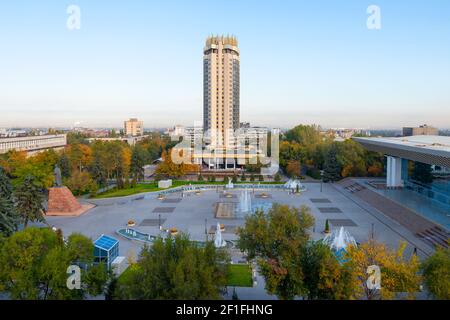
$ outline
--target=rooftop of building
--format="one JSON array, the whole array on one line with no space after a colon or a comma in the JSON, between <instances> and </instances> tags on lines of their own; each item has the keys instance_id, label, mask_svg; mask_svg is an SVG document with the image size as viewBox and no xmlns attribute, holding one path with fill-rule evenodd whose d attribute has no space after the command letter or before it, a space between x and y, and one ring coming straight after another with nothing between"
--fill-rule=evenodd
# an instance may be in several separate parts
<instances>
[{"instance_id":1,"label":"rooftop of building","mask_svg":"<svg viewBox=\"0 0 450 320\"><path fill-rule=\"evenodd\" d=\"M206 46L211 46L209 45L214 44L218 45L220 43L223 45L229 45L237 47L238 45L238 41L236 37L232 35L233 36L227 35L228 36L220 35L222 36L217 35L215 36L209 36L206 41Z\"/></svg>"},{"instance_id":2,"label":"rooftop of building","mask_svg":"<svg viewBox=\"0 0 450 320\"><path fill-rule=\"evenodd\" d=\"M64 138L68 135L64 134L46 134L44 135L32 135L13 137L0 137L0 141L3 142L21 141L34 140L44 140L50 138Z\"/></svg>"},{"instance_id":3,"label":"rooftop of building","mask_svg":"<svg viewBox=\"0 0 450 320\"><path fill-rule=\"evenodd\" d=\"M354 137L353 139L361 143L372 144L380 146L388 147L392 148L405 149L413 151L428 152L432 153L439 152L442 156L450 157L450 136L422 135L415 135L417 136L399 137L376 137L372 138Z\"/></svg>"},{"instance_id":4,"label":"rooftop of building","mask_svg":"<svg viewBox=\"0 0 450 320\"><path fill-rule=\"evenodd\" d=\"M94 246L107 251L111 250L119 241L114 238L111 237L103 234L94 242Z\"/></svg>"}]
</instances>

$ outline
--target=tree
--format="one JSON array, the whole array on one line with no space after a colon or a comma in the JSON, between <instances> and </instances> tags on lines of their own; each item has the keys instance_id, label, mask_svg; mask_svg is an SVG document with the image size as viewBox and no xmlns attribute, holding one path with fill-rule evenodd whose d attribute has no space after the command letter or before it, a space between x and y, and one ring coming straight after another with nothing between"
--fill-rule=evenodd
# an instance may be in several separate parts
<instances>
[{"instance_id":1,"label":"tree","mask_svg":"<svg viewBox=\"0 0 450 320\"><path fill-rule=\"evenodd\" d=\"M378 299L391 299L399 292L405 292L410 299L414 298L416 292L419 290L421 278L418 272L420 265L417 257L414 253L408 260L404 256L404 251L406 247L406 243L401 242L397 250L392 250L372 239L367 242L356 246L349 246L344 257L345 261L345 267L348 268L353 275L353 280L359 283L359 289L354 291L353 298L359 298L364 297L369 300ZM374 265L379 266L381 273L381 290L369 288L367 284L368 274L368 267Z\"/></svg>"},{"instance_id":2,"label":"tree","mask_svg":"<svg viewBox=\"0 0 450 320\"><path fill-rule=\"evenodd\" d=\"M13 189L10 180L2 167L0 167L0 234L6 235L8 236L17 230L19 220L15 210L12 195Z\"/></svg>"},{"instance_id":3,"label":"tree","mask_svg":"<svg viewBox=\"0 0 450 320\"><path fill-rule=\"evenodd\" d=\"M14 192L14 196L16 207L17 212L24 224L25 229L29 222L44 222L45 220L43 213L44 210L43 205L43 194L41 186L39 186L34 176L28 176L24 179L23 183L18 186Z\"/></svg>"},{"instance_id":4,"label":"tree","mask_svg":"<svg viewBox=\"0 0 450 320\"><path fill-rule=\"evenodd\" d=\"M245 165L245 170L248 172L258 174L261 172L261 168L263 167L263 164L262 164L259 156L255 156L256 160L257 161L254 161L254 158L250 160L249 159ZM253 162L257 162L255 163Z\"/></svg>"},{"instance_id":5,"label":"tree","mask_svg":"<svg viewBox=\"0 0 450 320\"><path fill-rule=\"evenodd\" d=\"M190 299L199 300L220 298L220 293L226 283L228 257L225 251L216 249L213 243L209 242L203 247L198 246L195 242L190 241L186 234L164 239L160 238L156 239L151 247L145 245L139 256L137 263L132 266L126 277L121 277L116 285L116 291L114 296L120 299Z\"/></svg>"},{"instance_id":6,"label":"tree","mask_svg":"<svg viewBox=\"0 0 450 320\"><path fill-rule=\"evenodd\" d=\"M88 168L92 161L92 149L88 145L78 144L69 145L65 151L67 155L72 173L75 171L81 172L83 169Z\"/></svg>"},{"instance_id":7,"label":"tree","mask_svg":"<svg viewBox=\"0 0 450 320\"><path fill-rule=\"evenodd\" d=\"M304 206L300 208L291 207L275 203L266 215L263 211L259 210L254 214L247 217L243 228L238 229L239 240L238 241L238 247L243 251L245 251L249 260L256 259L266 283L266 290L271 294L275 294L281 299L292 299L296 296L304 293L303 274L298 262L300 259L301 248L306 245L309 239L308 229L312 227L314 223L314 219L310 212L309 208Z\"/></svg>"},{"instance_id":8,"label":"tree","mask_svg":"<svg viewBox=\"0 0 450 320\"><path fill-rule=\"evenodd\" d=\"M330 231L329 221L330 220L326 219L324 232L327 233L331 232Z\"/></svg>"},{"instance_id":9,"label":"tree","mask_svg":"<svg viewBox=\"0 0 450 320\"><path fill-rule=\"evenodd\" d=\"M71 173L69 157L68 159L67 153L63 152L59 160L59 166L61 170L62 177L65 178L69 178Z\"/></svg>"},{"instance_id":10,"label":"tree","mask_svg":"<svg viewBox=\"0 0 450 320\"><path fill-rule=\"evenodd\" d=\"M6 172L3 167L0 167L0 196L3 197L7 198L11 198L12 192L13 190L12 185L9 178L8 177Z\"/></svg>"},{"instance_id":11,"label":"tree","mask_svg":"<svg viewBox=\"0 0 450 320\"><path fill-rule=\"evenodd\" d=\"M290 159L287 163L286 169L286 173L289 177L293 178L297 178L301 176L301 166L299 161L291 160Z\"/></svg>"},{"instance_id":12,"label":"tree","mask_svg":"<svg viewBox=\"0 0 450 320\"><path fill-rule=\"evenodd\" d=\"M421 268L423 274L424 282L429 292L434 298L442 300L450 300L450 248L438 248L435 252L422 263Z\"/></svg>"},{"instance_id":13,"label":"tree","mask_svg":"<svg viewBox=\"0 0 450 320\"><path fill-rule=\"evenodd\" d=\"M74 195L80 195L96 190L96 184L88 172L81 172L75 171L72 175L67 181L66 183L68 188L72 191Z\"/></svg>"},{"instance_id":14,"label":"tree","mask_svg":"<svg viewBox=\"0 0 450 320\"><path fill-rule=\"evenodd\" d=\"M286 139L289 141L294 141L300 144L307 145L317 144L323 140L320 134L320 127L313 125L299 125L286 132Z\"/></svg>"},{"instance_id":15,"label":"tree","mask_svg":"<svg viewBox=\"0 0 450 320\"><path fill-rule=\"evenodd\" d=\"M319 241L316 242L312 241L308 243L308 245L303 247L300 256L300 264L303 275L303 281L305 289L305 293L310 300L316 299L327 300L335 300L350 299L354 293L355 289L358 284L352 278L352 274L348 269L341 266L336 256L327 245Z\"/></svg>"},{"instance_id":16,"label":"tree","mask_svg":"<svg viewBox=\"0 0 450 320\"><path fill-rule=\"evenodd\" d=\"M371 165L367 168L367 172L369 176L376 177L381 176L383 172L383 169L381 164L380 163L376 163L372 165Z\"/></svg>"},{"instance_id":17,"label":"tree","mask_svg":"<svg viewBox=\"0 0 450 320\"><path fill-rule=\"evenodd\" d=\"M276 182L280 182L282 178L281 177L280 173L278 172L277 172L274 177L274 181Z\"/></svg>"},{"instance_id":18,"label":"tree","mask_svg":"<svg viewBox=\"0 0 450 320\"><path fill-rule=\"evenodd\" d=\"M335 146L334 145L329 148L329 149L326 155L325 160L324 168L324 172L323 176L324 182L332 182L336 181L340 179L340 167L337 161L337 151Z\"/></svg>"},{"instance_id":19,"label":"tree","mask_svg":"<svg viewBox=\"0 0 450 320\"><path fill-rule=\"evenodd\" d=\"M432 173L432 169L430 165L428 164L423 163L419 162L414 162L414 166L411 178L419 182L427 184L432 183L434 178Z\"/></svg>"},{"instance_id":20,"label":"tree","mask_svg":"<svg viewBox=\"0 0 450 320\"><path fill-rule=\"evenodd\" d=\"M111 175L116 178L117 184L117 188L121 189L125 187L125 182L128 182L130 169L131 157L131 152L128 145L120 141L115 141L107 144L107 152L105 153L109 155L110 168L111 170Z\"/></svg>"},{"instance_id":21,"label":"tree","mask_svg":"<svg viewBox=\"0 0 450 320\"><path fill-rule=\"evenodd\" d=\"M57 233L48 228L39 228L33 227L15 233L4 241L0 249L0 288L9 293L12 299L82 299L88 293L94 295L101 294L108 278L108 274L104 265L93 266L93 244L89 239L79 234L72 234L67 240L67 244L60 239ZM67 279L67 267L74 264L81 264L81 290L69 290L66 285Z\"/></svg>"},{"instance_id":22,"label":"tree","mask_svg":"<svg viewBox=\"0 0 450 320\"><path fill-rule=\"evenodd\" d=\"M158 177L167 178L178 178L184 176L186 173L186 169L184 164L176 164L172 161L171 156L171 149L167 152L164 151L162 154L163 160L164 161L160 163L156 169L156 174Z\"/></svg>"},{"instance_id":23,"label":"tree","mask_svg":"<svg viewBox=\"0 0 450 320\"><path fill-rule=\"evenodd\" d=\"M46 151L37 154L34 156L27 158L25 163L16 168L12 173L14 178L13 183L15 186L22 184L27 176L34 176L35 184L39 186L44 189L52 186L54 182L54 177L53 172L55 164L58 162L58 155L53 151Z\"/></svg>"},{"instance_id":24,"label":"tree","mask_svg":"<svg viewBox=\"0 0 450 320\"><path fill-rule=\"evenodd\" d=\"M97 184L97 185L101 187L105 187L107 185L108 173L106 169L103 165L100 158L94 155L94 158L89 170L93 179Z\"/></svg>"},{"instance_id":25,"label":"tree","mask_svg":"<svg viewBox=\"0 0 450 320\"><path fill-rule=\"evenodd\" d=\"M141 146L137 145L132 149L131 159L130 174L134 184L137 182L142 181L144 178L144 172L145 158L144 151Z\"/></svg>"}]
</instances>

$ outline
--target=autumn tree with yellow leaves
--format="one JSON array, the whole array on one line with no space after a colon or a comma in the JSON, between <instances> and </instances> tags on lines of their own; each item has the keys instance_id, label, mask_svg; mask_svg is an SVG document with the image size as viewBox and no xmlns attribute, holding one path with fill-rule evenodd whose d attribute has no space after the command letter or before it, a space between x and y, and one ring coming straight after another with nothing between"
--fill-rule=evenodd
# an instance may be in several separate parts
<instances>
[{"instance_id":1,"label":"autumn tree with yellow leaves","mask_svg":"<svg viewBox=\"0 0 450 320\"><path fill-rule=\"evenodd\" d=\"M357 299L364 298L371 300L378 299L391 299L395 298L397 293L406 293L408 299L414 299L416 294L420 289L421 277L419 273L420 265L418 257L414 254L409 258L405 258L406 243L401 242L396 250L392 250L385 245L374 240L370 239L369 241L358 246L351 246L347 248L344 266L350 270L353 275L354 280L359 283L358 289L354 292L353 298ZM368 268L373 265L378 266L381 272L381 290L369 288L367 280L369 279Z\"/></svg>"}]
</instances>

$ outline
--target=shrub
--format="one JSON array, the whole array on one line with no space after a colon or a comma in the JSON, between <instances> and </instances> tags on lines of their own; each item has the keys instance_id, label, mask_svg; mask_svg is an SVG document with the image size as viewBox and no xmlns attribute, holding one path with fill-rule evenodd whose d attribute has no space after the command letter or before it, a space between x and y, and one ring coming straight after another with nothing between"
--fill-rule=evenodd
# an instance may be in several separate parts
<instances>
[{"instance_id":1,"label":"shrub","mask_svg":"<svg viewBox=\"0 0 450 320\"><path fill-rule=\"evenodd\" d=\"M281 181L281 177L280 173L277 172L274 177L274 181L276 182L280 182Z\"/></svg>"}]
</instances>

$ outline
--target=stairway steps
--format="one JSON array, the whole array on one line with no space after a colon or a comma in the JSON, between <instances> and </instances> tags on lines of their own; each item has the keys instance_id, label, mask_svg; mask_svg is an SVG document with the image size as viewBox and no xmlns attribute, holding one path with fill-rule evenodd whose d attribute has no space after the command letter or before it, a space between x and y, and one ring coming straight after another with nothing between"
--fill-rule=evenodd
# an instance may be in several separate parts
<instances>
[{"instance_id":1,"label":"stairway steps","mask_svg":"<svg viewBox=\"0 0 450 320\"><path fill-rule=\"evenodd\" d=\"M441 228L437 226L432 228L433 232L434 232L441 235L445 238L448 239L450 238L450 234Z\"/></svg>"},{"instance_id":2,"label":"stairway steps","mask_svg":"<svg viewBox=\"0 0 450 320\"><path fill-rule=\"evenodd\" d=\"M445 242L449 239L439 234L434 232L430 229L427 230L425 230L424 233L425 233L429 236L439 239L444 242Z\"/></svg>"},{"instance_id":3,"label":"stairway steps","mask_svg":"<svg viewBox=\"0 0 450 320\"><path fill-rule=\"evenodd\" d=\"M420 233L419 233L416 235L424 241L430 244L434 247L441 247L448 248L449 245L448 242L443 240L439 238L437 238L424 232Z\"/></svg>"}]
</instances>

